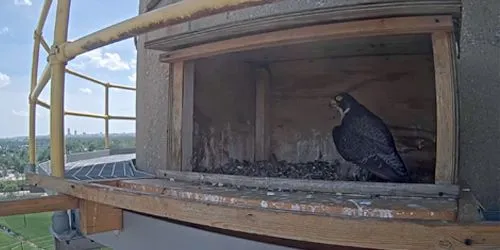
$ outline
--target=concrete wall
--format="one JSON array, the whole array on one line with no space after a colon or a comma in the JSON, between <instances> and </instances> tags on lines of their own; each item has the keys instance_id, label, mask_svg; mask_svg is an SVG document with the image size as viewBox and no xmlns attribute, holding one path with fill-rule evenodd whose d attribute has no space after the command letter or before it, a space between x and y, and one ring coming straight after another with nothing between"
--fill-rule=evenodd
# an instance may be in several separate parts
<instances>
[{"instance_id":1,"label":"concrete wall","mask_svg":"<svg viewBox=\"0 0 500 250\"><path fill-rule=\"evenodd\" d=\"M137 118L136 127L136 138L137 164L138 168L146 170L163 169L167 163L167 118L168 90L169 68L168 64L163 64L158 62L159 52L144 49L144 43L148 38L149 33L137 37L137 72L136 113ZM145 6L149 1L142 0L139 7L140 13L144 12Z\"/></svg>"},{"instance_id":2,"label":"concrete wall","mask_svg":"<svg viewBox=\"0 0 500 250\"><path fill-rule=\"evenodd\" d=\"M458 66L459 78L459 100L460 110L459 143L460 147L459 156L460 176L470 184L474 193L486 209L500 211L500 205L500 97L500 0L463 0L463 15L460 44L460 58Z\"/></svg>"}]
</instances>

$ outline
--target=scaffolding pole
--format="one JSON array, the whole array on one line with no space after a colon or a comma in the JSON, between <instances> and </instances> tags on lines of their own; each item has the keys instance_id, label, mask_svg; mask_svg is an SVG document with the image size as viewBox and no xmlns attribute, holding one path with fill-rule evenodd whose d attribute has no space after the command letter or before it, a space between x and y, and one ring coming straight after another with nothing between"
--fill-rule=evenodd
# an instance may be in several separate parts
<instances>
[{"instance_id":1,"label":"scaffolding pole","mask_svg":"<svg viewBox=\"0 0 500 250\"><path fill-rule=\"evenodd\" d=\"M72 42L68 42L62 46L62 50L59 56L59 60L68 60L88 51L95 49L145 33L156 29L196 19L202 17L216 14L228 11L280 1L281 0L212 0L208 1L192 0L184 0L174 4L147 12L85 36Z\"/></svg>"},{"instance_id":2,"label":"scaffolding pole","mask_svg":"<svg viewBox=\"0 0 500 250\"><path fill-rule=\"evenodd\" d=\"M105 127L105 149L109 149L110 148L109 133L109 119L110 121L109 114L109 85L111 84L107 83L105 86Z\"/></svg>"},{"instance_id":3,"label":"scaffolding pole","mask_svg":"<svg viewBox=\"0 0 500 250\"><path fill-rule=\"evenodd\" d=\"M38 76L39 54L43 28L45 24L51 4L52 4L52 0L45 0L43 5L39 19L37 25L37 27L34 32L34 36L33 53L32 64L30 93L32 93L36 87L37 83ZM36 163L36 100L32 100L30 95L29 100L29 131L28 135L29 141L29 163L32 171L33 171Z\"/></svg>"},{"instance_id":4,"label":"scaffolding pole","mask_svg":"<svg viewBox=\"0 0 500 250\"><path fill-rule=\"evenodd\" d=\"M36 101L47 84L50 79L51 75L51 70L50 65L46 65L46 66L43 71L39 81L36 85L32 91L30 95L30 100L34 102L35 101Z\"/></svg>"},{"instance_id":5,"label":"scaffolding pole","mask_svg":"<svg viewBox=\"0 0 500 250\"><path fill-rule=\"evenodd\" d=\"M65 162L64 157L64 95L65 73L66 61L60 60L56 57L60 45L65 43L67 41L70 4L71 0L58 0L57 4L56 19L54 34L54 45L51 49L51 54L49 57L51 68L51 76L50 129L51 148L50 149L51 175L58 177L64 177Z\"/></svg>"}]
</instances>

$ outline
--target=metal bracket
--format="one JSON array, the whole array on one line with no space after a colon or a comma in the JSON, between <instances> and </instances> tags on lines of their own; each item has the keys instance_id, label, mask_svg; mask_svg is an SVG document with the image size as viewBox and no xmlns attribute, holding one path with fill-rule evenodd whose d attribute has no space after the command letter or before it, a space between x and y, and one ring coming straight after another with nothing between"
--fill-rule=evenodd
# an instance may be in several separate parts
<instances>
[{"instance_id":1,"label":"metal bracket","mask_svg":"<svg viewBox=\"0 0 500 250\"><path fill-rule=\"evenodd\" d=\"M468 223L466 222L489 221L500 221L500 211L489 211L485 209L480 202L473 193L471 187L464 181L462 181L460 186L461 186L460 194L458 204L458 221Z\"/></svg>"},{"instance_id":2,"label":"metal bracket","mask_svg":"<svg viewBox=\"0 0 500 250\"><path fill-rule=\"evenodd\" d=\"M38 39L36 38L41 38L42 37L42 33L37 31L38 30L34 30L33 37L34 40Z\"/></svg>"},{"instance_id":3,"label":"metal bracket","mask_svg":"<svg viewBox=\"0 0 500 250\"><path fill-rule=\"evenodd\" d=\"M52 45L49 52L48 59L48 60L50 64L63 63L66 65L69 60L74 59L72 58L68 58L64 52L66 50L64 49L67 43L61 43L63 44L56 45Z\"/></svg>"},{"instance_id":4,"label":"metal bracket","mask_svg":"<svg viewBox=\"0 0 500 250\"><path fill-rule=\"evenodd\" d=\"M484 208L479 201L475 196L472 191L471 187L465 181L461 181L460 186L460 192L458 202L458 216L457 220L461 223L471 223L485 220L484 215Z\"/></svg>"},{"instance_id":5,"label":"metal bracket","mask_svg":"<svg viewBox=\"0 0 500 250\"><path fill-rule=\"evenodd\" d=\"M459 59L460 57L460 34L461 36L460 30L461 26L460 24L460 20L457 18L453 18L453 32L454 42L456 53L456 58Z\"/></svg>"}]
</instances>

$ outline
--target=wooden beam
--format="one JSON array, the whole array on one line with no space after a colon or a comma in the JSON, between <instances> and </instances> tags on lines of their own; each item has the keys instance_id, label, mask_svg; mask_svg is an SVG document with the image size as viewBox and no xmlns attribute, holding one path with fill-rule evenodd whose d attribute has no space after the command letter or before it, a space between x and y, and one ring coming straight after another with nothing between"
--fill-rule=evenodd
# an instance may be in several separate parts
<instances>
[{"instance_id":1,"label":"wooden beam","mask_svg":"<svg viewBox=\"0 0 500 250\"><path fill-rule=\"evenodd\" d=\"M414 17L402 17L386 18L317 25L276 31L230 39L177 50L160 55L160 61L165 62L170 62L195 59L226 53L256 49L267 47L288 45L300 43L334 39L386 35L429 33L440 31L451 31L453 26L451 16L418 16Z\"/></svg>"},{"instance_id":2,"label":"wooden beam","mask_svg":"<svg viewBox=\"0 0 500 250\"><path fill-rule=\"evenodd\" d=\"M154 194L91 183L87 183L49 176L42 176L31 174L26 174L29 182L52 190L79 198L147 214L218 228L288 239L336 245L389 249L469 249L473 247L500 247L500 223L482 223L463 225L448 223L437 223L427 224L402 221L393 221L370 219L352 219L256 209L212 205L172 198L158 194Z\"/></svg>"},{"instance_id":3,"label":"wooden beam","mask_svg":"<svg viewBox=\"0 0 500 250\"><path fill-rule=\"evenodd\" d=\"M271 101L270 99L271 91L270 87L271 83L271 74L269 69L260 67L255 70L256 92L256 105L255 128L255 160L259 161L262 160L269 160L271 153L271 146L270 107Z\"/></svg>"},{"instance_id":4,"label":"wooden beam","mask_svg":"<svg viewBox=\"0 0 500 250\"><path fill-rule=\"evenodd\" d=\"M148 49L171 51L177 48L190 46L216 40L222 38L233 37L260 32L320 23L350 21L348 20L370 19L403 15L407 16L440 15L446 14L460 16L461 2L456 0L418 1L398 1L396 5L394 1L378 0L351 0L343 3L324 2L330 7L325 6L318 8L318 6L313 4L309 5L316 7L303 9L307 4L302 4L301 1L291 1L290 4L280 5L285 8L279 15L265 15L239 22L214 23L215 25L208 27L204 25L202 29L191 29L186 32L179 32L176 28L166 33L165 30L160 29L148 33L148 40L144 45Z\"/></svg>"},{"instance_id":5,"label":"wooden beam","mask_svg":"<svg viewBox=\"0 0 500 250\"><path fill-rule=\"evenodd\" d=\"M424 199L412 197L377 197L346 195L341 195L333 193L303 192L299 191L293 192L258 190L251 188L241 188L223 186L201 185L197 183L190 183L160 179L141 180L130 180L121 182L119 187L137 191L160 194L165 197L203 203L211 205L222 205L230 207L239 207L311 214L322 216L340 216L348 218L375 218L391 220L396 220L400 219L426 221L444 221L455 222L457 214L456 200L443 198L430 198Z\"/></svg>"},{"instance_id":6,"label":"wooden beam","mask_svg":"<svg viewBox=\"0 0 500 250\"><path fill-rule=\"evenodd\" d=\"M456 96L456 89L453 74L453 65L452 50L453 46L451 33L442 31L433 33L432 38L434 58L435 75L437 118L436 159L435 182L439 184L443 183L450 184L455 184L455 179L457 166L456 157L457 152L456 145L456 106L455 102Z\"/></svg>"},{"instance_id":7,"label":"wooden beam","mask_svg":"<svg viewBox=\"0 0 500 250\"><path fill-rule=\"evenodd\" d=\"M172 83L171 94L171 107L170 105L171 116L169 120L171 121L170 126L169 149L170 155L168 164L167 169L172 170L181 170L182 166L182 128L183 106L183 99L184 65L184 61L174 63L171 67L172 71L171 75L174 79L171 79Z\"/></svg>"},{"instance_id":8,"label":"wooden beam","mask_svg":"<svg viewBox=\"0 0 500 250\"><path fill-rule=\"evenodd\" d=\"M168 171L158 170L156 175L162 178L171 179L178 181L183 181L199 183L209 183L216 184L221 183L225 185L240 186L276 190L290 190L310 192L325 192L345 194L381 196L423 197L429 198L434 197L450 198L454 199L458 197L460 188L456 185L443 184L395 183L362 182L344 181L330 181L263 177L253 177L230 175L215 174L191 172L187 173L176 171Z\"/></svg>"},{"instance_id":9,"label":"wooden beam","mask_svg":"<svg viewBox=\"0 0 500 250\"><path fill-rule=\"evenodd\" d=\"M79 208L80 214L80 229L84 235L88 235L116 230L121 230L122 228L123 213L121 209L87 200L81 200Z\"/></svg>"},{"instance_id":10,"label":"wooden beam","mask_svg":"<svg viewBox=\"0 0 500 250\"><path fill-rule=\"evenodd\" d=\"M192 166L191 162L193 150L193 135L194 93L195 69L195 63L192 61L184 63L183 93L182 121L182 166L181 171L192 171Z\"/></svg>"},{"instance_id":11,"label":"wooden beam","mask_svg":"<svg viewBox=\"0 0 500 250\"><path fill-rule=\"evenodd\" d=\"M79 202L77 198L65 195L53 195L44 197L14 200L8 200L0 201L0 216L6 216L22 214L26 214L46 212L58 211L78 208Z\"/></svg>"}]
</instances>

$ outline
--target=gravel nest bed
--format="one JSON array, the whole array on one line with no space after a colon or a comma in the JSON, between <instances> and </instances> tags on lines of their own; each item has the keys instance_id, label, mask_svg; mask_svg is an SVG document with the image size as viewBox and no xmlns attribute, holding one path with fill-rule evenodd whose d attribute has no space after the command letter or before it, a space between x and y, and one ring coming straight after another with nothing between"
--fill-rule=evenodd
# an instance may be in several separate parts
<instances>
[{"instance_id":1,"label":"gravel nest bed","mask_svg":"<svg viewBox=\"0 0 500 250\"><path fill-rule=\"evenodd\" d=\"M283 161L259 161L253 162L235 159L230 159L227 163L217 167L212 168L208 168L201 166L196 166L192 171L203 173L221 174L232 175L237 175L253 177L268 177L287 178L300 179L323 180L331 180L356 181L361 180L366 181L374 178L368 172L351 166L343 166L337 161L330 162L318 160L314 161L294 163Z\"/></svg>"}]
</instances>

